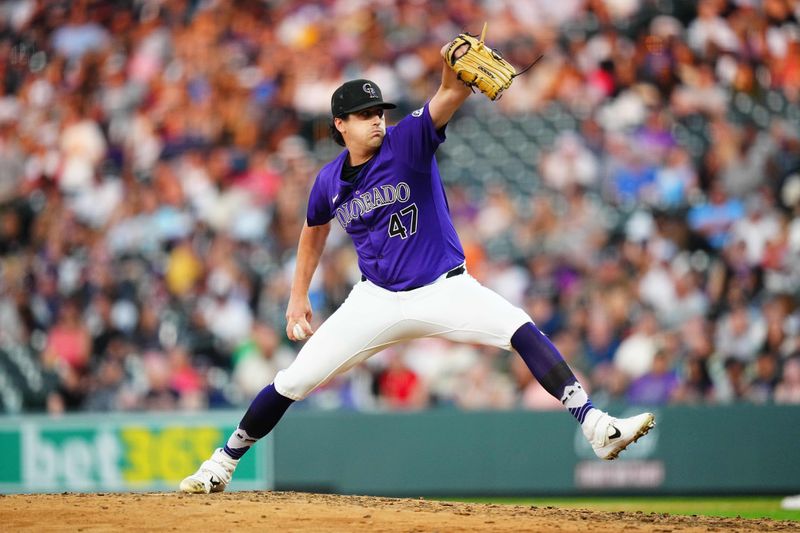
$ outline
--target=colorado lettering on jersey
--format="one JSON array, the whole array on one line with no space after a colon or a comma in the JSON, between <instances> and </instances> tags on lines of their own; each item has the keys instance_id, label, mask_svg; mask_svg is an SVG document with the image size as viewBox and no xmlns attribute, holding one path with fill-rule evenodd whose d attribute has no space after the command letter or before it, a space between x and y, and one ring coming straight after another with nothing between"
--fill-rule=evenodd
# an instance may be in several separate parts
<instances>
[{"instance_id":1,"label":"colorado lettering on jersey","mask_svg":"<svg viewBox=\"0 0 800 533\"><path fill-rule=\"evenodd\" d=\"M400 182L396 185L389 184L376 187L358 196L354 197L337 208L335 215L337 220L344 229L355 219L378 208L393 204L397 202L406 203L410 198L410 186L404 182Z\"/></svg>"}]
</instances>

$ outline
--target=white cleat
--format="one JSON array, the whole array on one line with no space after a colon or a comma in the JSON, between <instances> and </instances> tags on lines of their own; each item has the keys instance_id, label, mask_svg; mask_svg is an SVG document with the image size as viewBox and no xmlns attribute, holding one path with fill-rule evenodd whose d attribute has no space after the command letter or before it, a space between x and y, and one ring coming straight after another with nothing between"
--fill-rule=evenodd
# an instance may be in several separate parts
<instances>
[{"instance_id":1,"label":"white cleat","mask_svg":"<svg viewBox=\"0 0 800 533\"><path fill-rule=\"evenodd\" d=\"M219 447L212 455L210 459L202 463L198 471L182 480L179 487L180 492L196 494L207 494L213 492L223 492L230 482L238 461L231 458Z\"/></svg>"},{"instance_id":2,"label":"white cleat","mask_svg":"<svg viewBox=\"0 0 800 533\"><path fill-rule=\"evenodd\" d=\"M596 455L601 459L610 460L616 459L618 455L630 445L649 432L655 425L654 415L650 413L645 413L628 418L618 419L602 413L595 424L593 432L589 440Z\"/></svg>"}]
</instances>

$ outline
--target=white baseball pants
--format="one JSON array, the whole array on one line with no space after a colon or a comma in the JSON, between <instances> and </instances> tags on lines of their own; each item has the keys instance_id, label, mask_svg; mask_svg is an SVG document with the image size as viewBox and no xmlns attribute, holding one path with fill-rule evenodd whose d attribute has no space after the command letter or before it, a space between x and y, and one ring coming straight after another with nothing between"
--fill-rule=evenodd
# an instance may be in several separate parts
<instances>
[{"instance_id":1,"label":"white baseball pants","mask_svg":"<svg viewBox=\"0 0 800 533\"><path fill-rule=\"evenodd\" d=\"M357 282L345 301L316 331L307 341L292 364L275 376L274 385L278 393L293 400L302 400L315 389L385 348L396 343L424 337L438 337L459 342L487 345L510 349L510 339L520 326L532 321L529 315L480 283L468 273L448 278L442 277L432 284L406 292L391 292L368 281Z\"/></svg>"}]
</instances>

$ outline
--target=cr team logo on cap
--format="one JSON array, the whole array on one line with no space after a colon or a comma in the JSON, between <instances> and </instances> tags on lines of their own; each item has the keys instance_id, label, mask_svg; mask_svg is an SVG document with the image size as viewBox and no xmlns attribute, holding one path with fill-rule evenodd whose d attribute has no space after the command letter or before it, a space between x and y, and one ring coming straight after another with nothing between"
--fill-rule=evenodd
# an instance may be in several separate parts
<instances>
[{"instance_id":1,"label":"cr team logo on cap","mask_svg":"<svg viewBox=\"0 0 800 533\"><path fill-rule=\"evenodd\" d=\"M362 86L363 91L367 94L368 94L370 98L375 98L375 99L379 98L378 94L377 93L370 83L368 82L369 83L364 83Z\"/></svg>"}]
</instances>

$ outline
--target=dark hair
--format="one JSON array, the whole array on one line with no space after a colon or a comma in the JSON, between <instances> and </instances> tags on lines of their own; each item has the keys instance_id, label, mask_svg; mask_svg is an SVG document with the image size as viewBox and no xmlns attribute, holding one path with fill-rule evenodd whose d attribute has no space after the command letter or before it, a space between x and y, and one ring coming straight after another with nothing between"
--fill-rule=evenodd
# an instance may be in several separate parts
<instances>
[{"instance_id":1,"label":"dark hair","mask_svg":"<svg viewBox=\"0 0 800 533\"><path fill-rule=\"evenodd\" d=\"M336 127L335 124L335 118L346 119L347 115L336 117L332 118L329 125L331 137L339 146L345 147L346 145L342 135Z\"/></svg>"}]
</instances>

